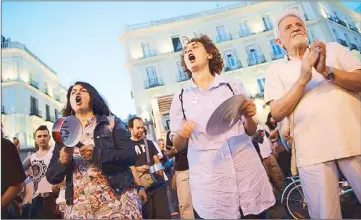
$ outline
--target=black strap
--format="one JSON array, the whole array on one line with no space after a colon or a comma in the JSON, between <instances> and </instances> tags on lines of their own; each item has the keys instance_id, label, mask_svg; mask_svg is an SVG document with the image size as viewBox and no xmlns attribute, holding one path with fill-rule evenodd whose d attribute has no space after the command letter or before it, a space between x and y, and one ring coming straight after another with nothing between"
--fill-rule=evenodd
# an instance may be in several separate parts
<instances>
[{"instance_id":1,"label":"black strap","mask_svg":"<svg viewBox=\"0 0 361 220\"><path fill-rule=\"evenodd\" d=\"M149 154L149 150L148 143L146 138L144 138L145 149L146 151L147 162L148 166L151 166L150 155Z\"/></svg>"},{"instance_id":2,"label":"black strap","mask_svg":"<svg viewBox=\"0 0 361 220\"><path fill-rule=\"evenodd\" d=\"M179 94L179 99L181 103L181 105L183 116L184 119L187 120L184 110L183 101L183 97L184 89L182 89L180 95ZM226 83L227 87L229 88L233 95L235 95L235 94L232 88L229 83Z\"/></svg>"},{"instance_id":3,"label":"black strap","mask_svg":"<svg viewBox=\"0 0 361 220\"><path fill-rule=\"evenodd\" d=\"M183 87L179 96L179 99L181 103L181 105L183 116L184 119L187 120L184 110L183 103L183 94L184 90Z\"/></svg>"}]
</instances>

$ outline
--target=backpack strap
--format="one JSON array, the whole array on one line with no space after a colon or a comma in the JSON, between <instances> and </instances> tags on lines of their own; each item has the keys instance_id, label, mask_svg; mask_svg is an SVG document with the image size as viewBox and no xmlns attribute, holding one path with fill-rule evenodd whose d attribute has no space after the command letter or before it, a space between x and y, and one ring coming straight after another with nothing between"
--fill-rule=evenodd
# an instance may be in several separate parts
<instances>
[{"instance_id":1,"label":"backpack strap","mask_svg":"<svg viewBox=\"0 0 361 220\"><path fill-rule=\"evenodd\" d=\"M184 88L183 90L183 87L179 96L179 99L181 103L181 105L183 116L184 119L187 120L184 110L183 99ZM235 95L235 94L232 88L229 83L226 83L227 87L229 88L233 95Z\"/></svg>"},{"instance_id":2,"label":"backpack strap","mask_svg":"<svg viewBox=\"0 0 361 220\"><path fill-rule=\"evenodd\" d=\"M227 86L233 94L234 96L235 94L232 88L229 83L226 83Z\"/></svg>"},{"instance_id":3,"label":"backpack strap","mask_svg":"<svg viewBox=\"0 0 361 220\"><path fill-rule=\"evenodd\" d=\"M183 103L183 94L184 90L183 87L179 96L179 101L180 99L182 111L184 120L188 120L187 119L185 115Z\"/></svg>"}]
</instances>

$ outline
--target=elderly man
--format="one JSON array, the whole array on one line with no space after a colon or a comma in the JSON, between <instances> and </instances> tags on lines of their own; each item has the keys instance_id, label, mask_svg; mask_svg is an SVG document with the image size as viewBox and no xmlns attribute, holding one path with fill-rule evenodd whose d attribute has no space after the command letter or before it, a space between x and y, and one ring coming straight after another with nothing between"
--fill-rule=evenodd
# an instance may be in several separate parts
<instances>
[{"instance_id":1,"label":"elderly man","mask_svg":"<svg viewBox=\"0 0 361 220\"><path fill-rule=\"evenodd\" d=\"M342 219L338 194L338 175L337 164L352 187L359 201L361 200L361 102L358 94L361 90L361 62L352 55L347 49L335 42L325 44L317 40L308 46L307 30L303 19L297 11L288 11L279 17L275 30L278 44L287 51L287 59L271 65L266 71L265 100L270 106L273 117L278 122L288 117L290 124L290 130L295 142L296 154L296 160L303 189L311 218L324 219Z\"/></svg>"}]
</instances>

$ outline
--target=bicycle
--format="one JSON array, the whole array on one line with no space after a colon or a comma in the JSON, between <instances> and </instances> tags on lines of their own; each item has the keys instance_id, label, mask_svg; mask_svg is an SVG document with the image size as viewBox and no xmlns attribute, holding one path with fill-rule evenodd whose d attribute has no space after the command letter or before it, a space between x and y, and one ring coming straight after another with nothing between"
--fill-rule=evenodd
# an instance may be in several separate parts
<instances>
[{"instance_id":1,"label":"bicycle","mask_svg":"<svg viewBox=\"0 0 361 220\"><path fill-rule=\"evenodd\" d=\"M294 176L285 178L290 182L286 187L283 192L281 198L281 204L283 204L285 209L290 217L294 219L310 219L307 205L301 186L300 180L298 176ZM339 180L339 192L341 208L343 203L349 200L351 195L350 195L353 191L346 180Z\"/></svg>"}]
</instances>

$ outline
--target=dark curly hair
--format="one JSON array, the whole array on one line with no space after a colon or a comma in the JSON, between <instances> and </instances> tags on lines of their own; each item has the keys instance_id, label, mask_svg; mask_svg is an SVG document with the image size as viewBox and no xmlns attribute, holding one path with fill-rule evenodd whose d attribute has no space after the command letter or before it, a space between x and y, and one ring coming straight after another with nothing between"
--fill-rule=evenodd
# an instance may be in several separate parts
<instances>
[{"instance_id":1,"label":"dark curly hair","mask_svg":"<svg viewBox=\"0 0 361 220\"><path fill-rule=\"evenodd\" d=\"M87 90L90 96L90 104L89 102L90 107L95 115L107 115L105 116L112 115L112 114L106 102L94 87L88 83L78 81L80 82L76 82L73 86L70 86L67 92L67 102L65 107L62 112L64 117L70 116L75 114L71 106L70 102L70 98L71 92L74 86L76 85L80 85Z\"/></svg>"},{"instance_id":2,"label":"dark curly hair","mask_svg":"<svg viewBox=\"0 0 361 220\"><path fill-rule=\"evenodd\" d=\"M187 37L188 42L186 43L187 45L190 43L195 42L200 43L204 46L207 53L211 54L213 58L209 61L209 68L212 75L218 74L222 71L224 64L221 54L220 54L218 49L212 41L207 35L202 35L198 38L193 38L189 40ZM181 56L181 66L183 67L183 71L187 73L190 79L192 77L192 73L187 67L184 58L184 53L182 53Z\"/></svg>"}]
</instances>

